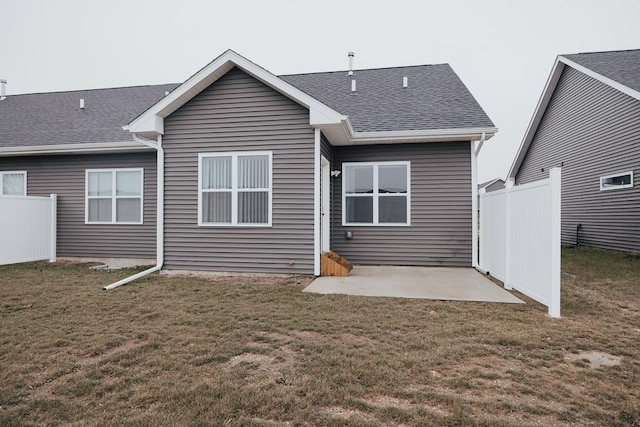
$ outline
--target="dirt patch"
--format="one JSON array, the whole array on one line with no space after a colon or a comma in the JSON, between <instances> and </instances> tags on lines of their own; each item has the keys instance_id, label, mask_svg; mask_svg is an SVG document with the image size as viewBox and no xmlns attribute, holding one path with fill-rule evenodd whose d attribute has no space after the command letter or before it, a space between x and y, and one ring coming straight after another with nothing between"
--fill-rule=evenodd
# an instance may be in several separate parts
<instances>
[{"instance_id":1,"label":"dirt patch","mask_svg":"<svg viewBox=\"0 0 640 427\"><path fill-rule=\"evenodd\" d=\"M250 380L253 385L261 387L271 384L275 384L281 386L289 386L293 385L293 378L290 372L295 358L295 354L290 348L282 348L269 355L250 353L245 353L235 356L222 366L228 369L244 369L244 374L246 379Z\"/></svg>"},{"instance_id":2,"label":"dirt patch","mask_svg":"<svg viewBox=\"0 0 640 427\"><path fill-rule=\"evenodd\" d=\"M404 399L400 399L389 396L380 395L362 401L372 406L379 408L395 408L405 410L410 410L414 405L409 401Z\"/></svg>"},{"instance_id":3,"label":"dirt patch","mask_svg":"<svg viewBox=\"0 0 640 427\"><path fill-rule=\"evenodd\" d=\"M335 418L344 419L350 419L354 418L372 422L378 421L374 416L358 410L345 408L337 406L333 406L335 407L327 408L325 411L328 415Z\"/></svg>"},{"instance_id":4,"label":"dirt patch","mask_svg":"<svg viewBox=\"0 0 640 427\"><path fill-rule=\"evenodd\" d=\"M595 368L616 366L620 364L622 360L622 357L612 355L607 353L595 351L587 351L574 354L570 354L565 357L565 360L572 362L582 361L587 362L590 367L595 369Z\"/></svg>"}]
</instances>

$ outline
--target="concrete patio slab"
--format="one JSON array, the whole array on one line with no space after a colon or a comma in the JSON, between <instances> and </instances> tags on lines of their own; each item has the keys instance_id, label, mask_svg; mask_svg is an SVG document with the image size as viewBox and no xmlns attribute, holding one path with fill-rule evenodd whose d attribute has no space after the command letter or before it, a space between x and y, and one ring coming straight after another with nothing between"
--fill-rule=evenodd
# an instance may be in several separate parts
<instances>
[{"instance_id":1,"label":"concrete patio slab","mask_svg":"<svg viewBox=\"0 0 640 427\"><path fill-rule=\"evenodd\" d=\"M355 266L348 277L319 277L302 291L306 292L324 294L336 294L428 299L512 303L525 303L472 268L422 267L378 266Z\"/></svg>"}]
</instances>

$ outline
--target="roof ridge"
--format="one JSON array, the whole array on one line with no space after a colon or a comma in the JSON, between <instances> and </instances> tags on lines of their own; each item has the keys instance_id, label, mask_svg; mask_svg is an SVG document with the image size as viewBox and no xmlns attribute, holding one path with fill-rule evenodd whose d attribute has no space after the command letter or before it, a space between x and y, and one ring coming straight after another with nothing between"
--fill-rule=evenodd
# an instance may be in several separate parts
<instances>
[{"instance_id":1,"label":"roof ridge","mask_svg":"<svg viewBox=\"0 0 640 427\"><path fill-rule=\"evenodd\" d=\"M359 72L374 71L396 69L416 68L421 67L443 66L447 66L451 67L449 63L440 63L438 64L432 64L410 65L406 66L384 67L357 69L352 70L354 73ZM316 72L297 73L291 74L283 74L276 76L279 77L299 76L306 75L332 74L339 73L343 73L347 74L349 70L343 70L326 71Z\"/></svg>"},{"instance_id":2,"label":"roof ridge","mask_svg":"<svg viewBox=\"0 0 640 427\"><path fill-rule=\"evenodd\" d=\"M588 52L568 53L562 54L559 56L567 57L565 56L580 55L596 54L609 53L616 53L629 52L640 51L640 47L635 49L626 49L614 50L596 51Z\"/></svg>"}]
</instances>

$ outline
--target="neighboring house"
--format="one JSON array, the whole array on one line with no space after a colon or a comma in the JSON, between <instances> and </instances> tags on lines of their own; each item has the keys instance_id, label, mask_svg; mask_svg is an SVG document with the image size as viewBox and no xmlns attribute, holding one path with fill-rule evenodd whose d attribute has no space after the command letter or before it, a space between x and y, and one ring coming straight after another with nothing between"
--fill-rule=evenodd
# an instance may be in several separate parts
<instances>
[{"instance_id":1,"label":"neighboring house","mask_svg":"<svg viewBox=\"0 0 640 427\"><path fill-rule=\"evenodd\" d=\"M562 244L580 244L603 248L635 252L640 251L640 50L630 50L566 55L558 56L508 177L518 185L548 177L549 169L556 166L562 166Z\"/></svg>"},{"instance_id":2,"label":"neighboring house","mask_svg":"<svg viewBox=\"0 0 640 427\"><path fill-rule=\"evenodd\" d=\"M27 195L58 194L59 212L58 255L62 257L115 257L156 259L159 269L202 271L320 274L320 254L331 249L359 264L475 266L475 142L491 138L497 130L449 65L418 66L295 75L278 77L232 51L227 51L180 85L169 85L10 96L0 102L0 173L7 173L14 189L23 178Z\"/></svg>"},{"instance_id":3,"label":"neighboring house","mask_svg":"<svg viewBox=\"0 0 640 427\"><path fill-rule=\"evenodd\" d=\"M495 191L498 190L505 188L505 181L499 178L495 178L493 179L485 182L478 185L478 193Z\"/></svg>"}]
</instances>

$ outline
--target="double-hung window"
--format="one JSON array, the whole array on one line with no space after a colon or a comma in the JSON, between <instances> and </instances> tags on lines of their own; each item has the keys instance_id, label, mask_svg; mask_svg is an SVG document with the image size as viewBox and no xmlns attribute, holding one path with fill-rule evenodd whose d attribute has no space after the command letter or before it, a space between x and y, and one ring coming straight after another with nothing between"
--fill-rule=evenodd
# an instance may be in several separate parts
<instances>
[{"instance_id":1,"label":"double-hung window","mask_svg":"<svg viewBox=\"0 0 640 427\"><path fill-rule=\"evenodd\" d=\"M410 162L360 162L358 163L343 163L343 213L342 211L343 225L378 225L382 226L405 225L410 225L411 200L410 193Z\"/></svg>"},{"instance_id":2,"label":"double-hung window","mask_svg":"<svg viewBox=\"0 0 640 427\"><path fill-rule=\"evenodd\" d=\"M202 226L271 226L272 208L272 152L230 152L228 153L200 153L199 160L198 224Z\"/></svg>"},{"instance_id":3,"label":"double-hung window","mask_svg":"<svg viewBox=\"0 0 640 427\"><path fill-rule=\"evenodd\" d=\"M26 196L27 190L27 175L26 171L0 171L0 195L5 195Z\"/></svg>"},{"instance_id":4,"label":"double-hung window","mask_svg":"<svg viewBox=\"0 0 640 427\"><path fill-rule=\"evenodd\" d=\"M133 169L126 169L102 169L86 170L85 191L86 202L85 207L85 223L90 224L143 224L143 169L139 168Z\"/></svg>"}]
</instances>

